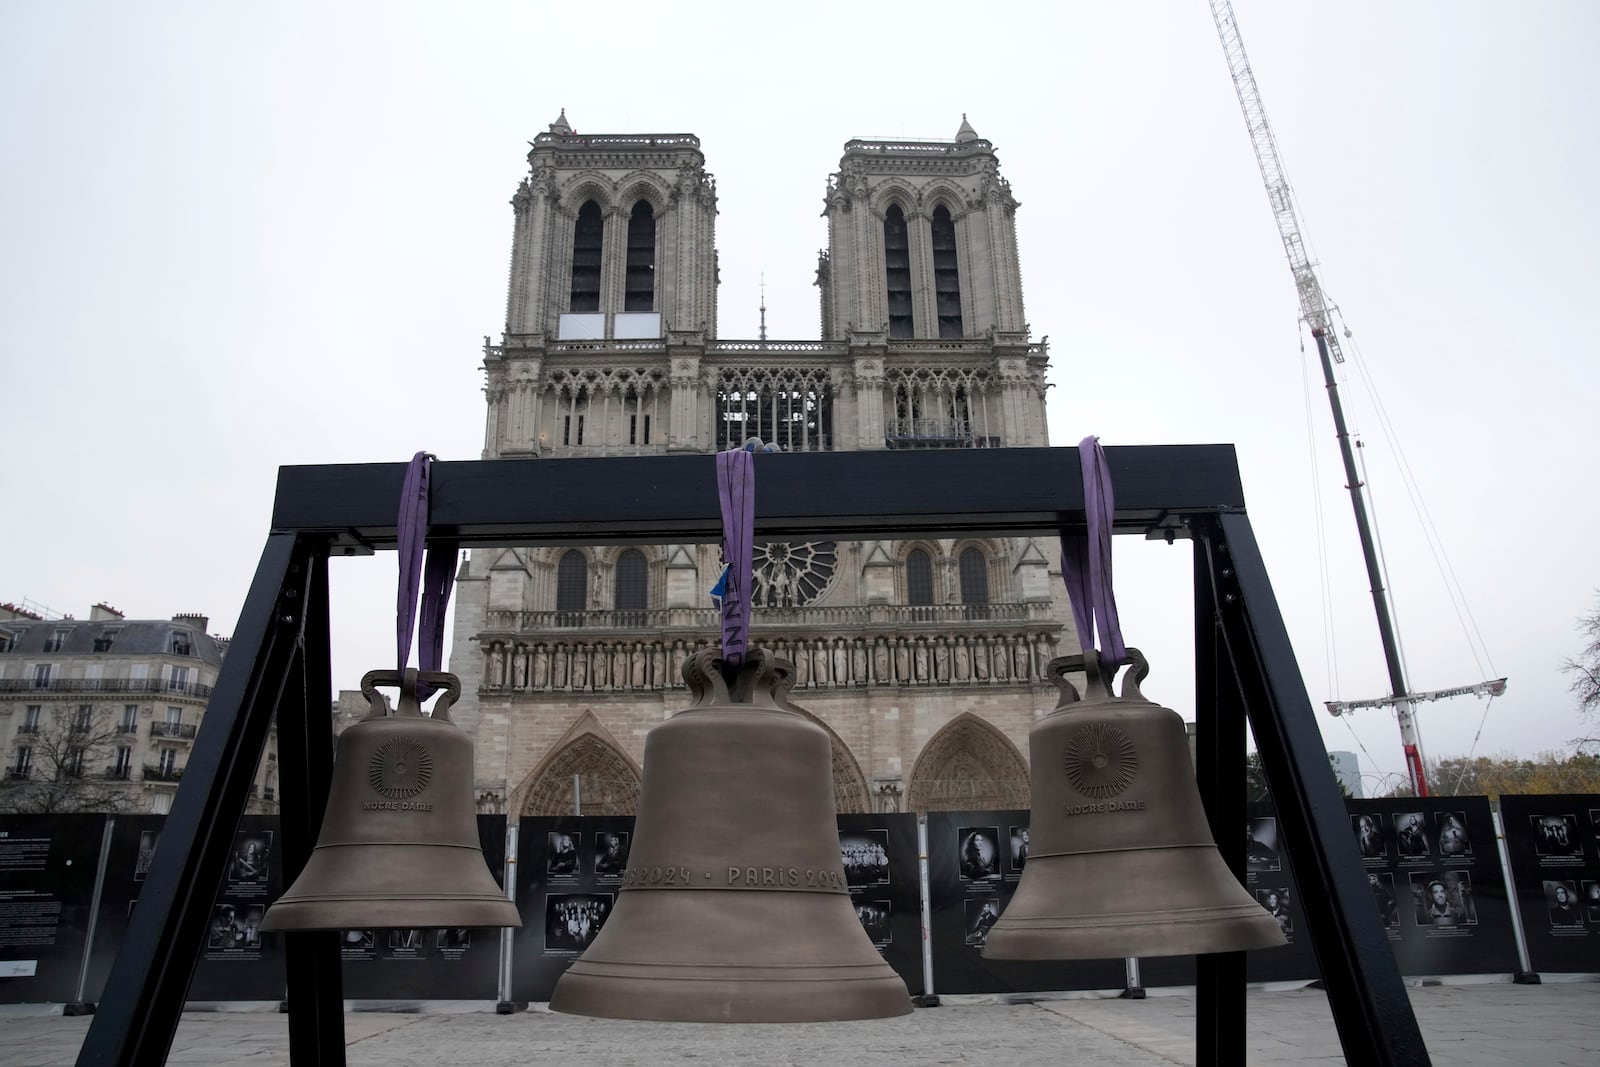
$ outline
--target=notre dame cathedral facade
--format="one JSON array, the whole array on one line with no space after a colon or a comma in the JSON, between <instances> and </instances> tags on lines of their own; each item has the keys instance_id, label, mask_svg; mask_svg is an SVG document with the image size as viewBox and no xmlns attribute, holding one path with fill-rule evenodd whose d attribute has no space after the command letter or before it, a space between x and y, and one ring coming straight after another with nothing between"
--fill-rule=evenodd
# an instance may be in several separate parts
<instances>
[{"instance_id":1,"label":"notre dame cathedral facade","mask_svg":"<svg viewBox=\"0 0 1600 1067\"><path fill-rule=\"evenodd\" d=\"M786 451L1045 446L1046 346L1031 340L1023 309L1013 196L991 145L963 121L954 141L850 141L825 190L828 246L820 255L821 340L723 340L717 332L716 188L696 137L685 134L578 135L562 116L532 142L529 171L516 190L506 326L499 344L486 342L486 459L559 463L563 457L715 452L757 437ZM757 544L752 638L797 664L793 701L832 734L838 811L1027 807L1027 729L1056 702L1042 669L1061 647L1076 648L1055 545L1035 538ZM685 703L679 666L689 652L718 640L720 622L708 596L722 569L716 544L475 550L458 572L452 664L465 693L453 716L475 737L479 808L519 815L632 813L638 799L645 732Z\"/></svg>"}]
</instances>

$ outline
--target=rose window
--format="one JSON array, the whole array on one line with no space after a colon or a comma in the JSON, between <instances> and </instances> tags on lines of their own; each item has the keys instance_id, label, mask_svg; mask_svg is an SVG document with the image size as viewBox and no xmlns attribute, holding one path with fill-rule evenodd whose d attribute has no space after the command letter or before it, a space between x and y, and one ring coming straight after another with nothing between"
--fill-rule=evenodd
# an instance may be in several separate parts
<instances>
[{"instance_id":1,"label":"rose window","mask_svg":"<svg viewBox=\"0 0 1600 1067\"><path fill-rule=\"evenodd\" d=\"M754 604L759 607L801 606L813 602L830 586L836 571L837 545L831 541L814 542L773 542L754 545L753 564Z\"/></svg>"}]
</instances>

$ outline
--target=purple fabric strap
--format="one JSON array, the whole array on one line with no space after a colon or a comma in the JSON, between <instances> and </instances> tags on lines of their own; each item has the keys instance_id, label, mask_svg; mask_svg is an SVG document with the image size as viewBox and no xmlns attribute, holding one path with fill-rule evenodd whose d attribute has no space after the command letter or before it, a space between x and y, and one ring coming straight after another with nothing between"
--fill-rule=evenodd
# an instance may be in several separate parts
<instances>
[{"instance_id":1,"label":"purple fabric strap","mask_svg":"<svg viewBox=\"0 0 1600 1067\"><path fill-rule=\"evenodd\" d=\"M1084 534L1063 533L1061 539L1064 576L1082 649L1087 652L1095 648L1095 626L1098 625L1102 659L1109 667L1121 664L1126 656L1114 595L1112 576L1112 529L1115 512L1111 476L1104 452L1095 436L1088 436L1079 443L1080 458L1087 522Z\"/></svg>"},{"instance_id":2,"label":"purple fabric strap","mask_svg":"<svg viewBox=\"0 0 1600 1067\"><path fill-rule=\"evenodd\" d=\"M458 548L457 541L437 542L424 554L428 530L431 454L418 451L409 463L403 486L398 519L399 572L397 598L397 656L399 670L406 670L417 619L419 581L422 588L418 658L421 672L441 671L446 612L453 584L453 567ZM418 684L419 698L426 699L434 690L432 685Z\"/></svg>"},{"instance_id":3,"label":"purple fabric strap","mask_svg":"<svg viewBox=\"0 0 1600 1067\"><path fill-rule=\"evenodd\" d=\"M723 527L723 558L729 569L722 605L722 649L725 666L736 669L742 665L747 650L750 616L753 555L753 527L755 484L753 455L744 448L716 453L718 487Z\"/></svg>"}]
</instances>

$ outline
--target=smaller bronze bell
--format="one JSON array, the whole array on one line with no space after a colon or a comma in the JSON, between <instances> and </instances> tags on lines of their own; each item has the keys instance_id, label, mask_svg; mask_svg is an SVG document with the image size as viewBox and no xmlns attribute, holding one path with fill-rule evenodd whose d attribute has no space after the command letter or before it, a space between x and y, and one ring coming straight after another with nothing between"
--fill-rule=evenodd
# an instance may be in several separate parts
<instances>
[{"instance_id":1,"label":"smaller bronze bell","mask_svg":"<svg viewBox=\"0 0 1600 1067\"><path fill-rule=\"evenodd\" d=\"M407 671L369 671L360 683L371 709L369 715L343 732L337 742L332 785L318 843L301 875L265 914L262 930L302 930L382 927L517 927L522 924L515 906L497 886L480 849L473 793L472 741L449 720L448 711L460 694L460 682L452 673ZM429 717L422 714L416 687L421 681L447 688ZM399 709L391 714L375 687L380 684L400 686Z\"/></svg>"},{"instance_id":2,"label":"smaller bronze bell","mask_svg":"<svg viewBox=\"0 0 1600 1067\"><path fill-rule=\"evenodd\" d=\"M1046 671L1063 693L1056 708L1030 731L1032 782L1031 846L1023 876L1006 910L990 930L982 956L1000 959L1110 958L1198 954L1264 948L1287 943L1277 921L1250 896L1219 856L1200 800L1181 716L1144 698L1138 688L1149 667L1137 649L1127 649L1133 666L1125 677L1121 698L1114 696L1096 653L1053 659ZM1087 675L1083 699L1064 676L1080 670Z\"/></svg>"}]
</instances>

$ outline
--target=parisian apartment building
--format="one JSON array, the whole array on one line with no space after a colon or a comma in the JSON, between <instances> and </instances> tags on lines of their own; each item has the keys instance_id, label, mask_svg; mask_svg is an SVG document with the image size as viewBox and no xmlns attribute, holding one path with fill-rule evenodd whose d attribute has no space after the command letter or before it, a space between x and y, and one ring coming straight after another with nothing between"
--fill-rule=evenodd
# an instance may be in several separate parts
<instances>
[{"instance_id":1,"label":"parisian apartment building","mask_svg":"<svg viewBox=\"0 0 1600 1067\"><path fill-rule=\"evenodd\" d=\"M0 603L0 738L5 746L4 778L0 782L0 810L12 812L65 811L168 812L179 785L227 649L227 640L209 633L209 619L201 614L182 614L159 620L130 619L104 602L91 608L86 619L53 616L10 603ZM249 812L276 812L276 732L272 732L251 790Z\"/></svg>"},{"instance_id":2,"label":"parisian apartment building","mask_svg":"<svg viewBox=\"0 0 1600 1067\"><path fill-rule=\"evenodd\" d=\"M723 337L718 328L716 225L759 226L763 219L719 219L717 189L699 138L689 133L580 134L563 114L532 140L527 169L511 196L511 253L505 324L498 342L485 339L485 460L549 463L576 457L707 455L757 439L780 452L759 457L758 468L791 452L1047 446L1045 400L1048 351L1027 323L1017 242L1019 204L992 145L963 118L952 139L848 139L835 171L818 175L827 235L816 262L817 338ZM1049 537L957 538L757 543L752 638L797 665L791 702L832 736L836 804L840 812L1018 808L1029 805L1028 729L1057 699L1044 665L1075 645L1056 544ZM645 733L687 700L679 669L687 655L718 640L719 621L708 594L722 572L717 544L477 548L458 569L451 665L465 692L452 716L474 736L479 809L516 815L633 813L638 800ZM771 212L815 213L808 203L765 205Z\"/></svg>"}]
</instances>

